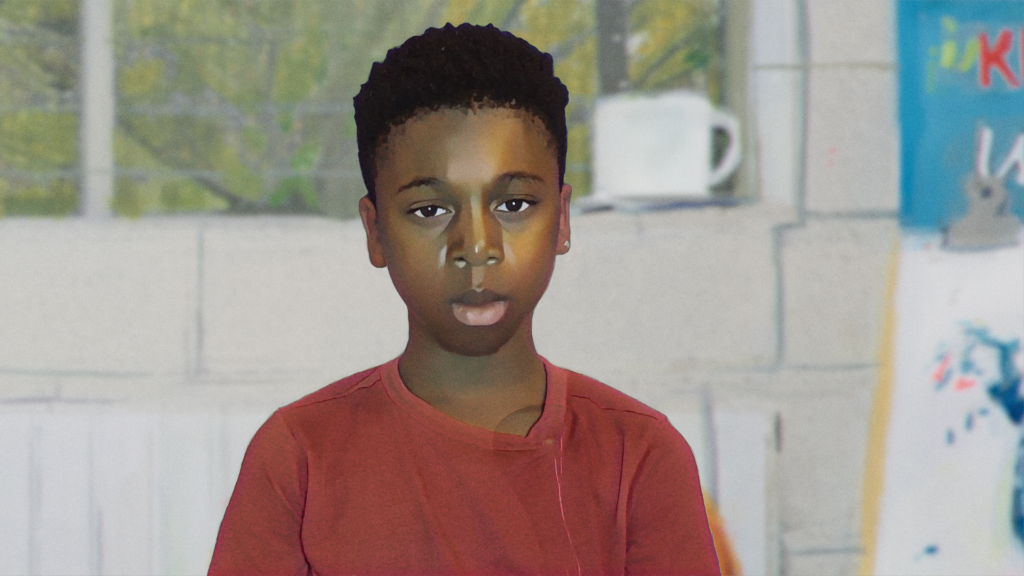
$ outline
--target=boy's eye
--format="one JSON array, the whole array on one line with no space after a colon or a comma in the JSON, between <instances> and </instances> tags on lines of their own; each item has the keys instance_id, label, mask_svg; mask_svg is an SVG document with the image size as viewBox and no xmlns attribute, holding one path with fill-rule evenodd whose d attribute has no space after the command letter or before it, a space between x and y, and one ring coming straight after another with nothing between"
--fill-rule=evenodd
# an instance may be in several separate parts
<instances>
[{"instance_id":1,"label":"boy's eye","mask_svg":"<svg viewBox=\"0 0 1024 576\"><path fill-rule=\"evenodd\" d=\"M447 210L439 206L433 205L429 205L412 209L410 213L418 216L422 218L431 218L444 213L447 213Z\"/></svg>"},{"instance_id":2,"label":"boy's eye","mask_svg":"<svg viewBox=\"0 0 1024 576\"><path fill-rule=\"evenodd\" d=\"M523 199L512 199L503 202L497 206L497 210L501 212L517 213L522 211L534 203Z\"/></svg>"}]
</instances>

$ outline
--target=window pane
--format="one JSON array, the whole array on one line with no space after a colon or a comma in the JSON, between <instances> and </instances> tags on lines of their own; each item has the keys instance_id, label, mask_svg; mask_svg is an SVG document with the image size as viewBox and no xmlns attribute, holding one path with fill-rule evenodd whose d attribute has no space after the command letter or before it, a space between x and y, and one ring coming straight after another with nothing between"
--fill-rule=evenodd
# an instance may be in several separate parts
<instances>
[{"instance_id":1,"label":"window pane","mask_svg":"<svg viewBox=\"0 0 1024 576\"><path fill-rule=\"evenodd\" d=\"M117 103L113 210L125 216L178 212L297 213L353 217L364 189L358 166L351 99L366 78L371 64L410 36L446 22L495 23L554 55L557 73L571 92L568 114L570 144L566 178L580 197L590 191L589 121L602 70L599 58L600 0L113 0ZM76 211L78 170L78 0L0 1L0 206L6 214L67 214ZM722 88L720 0L632 0L621 19L621 47L626 62L623 88L646 91L682 88L704 91L720 101Z\"/></svg>"},{"instance_id":2,"label":"window pane","mask_svg":"<svg viewBox=\"0 0 1024 576\"><path fill-rule=\"evenodd\" d=\"M8 0L0 3L0 215L30 215L53 216L72 214L77 208L78 145L77 90L79 58L78 45L78 0L20 1Z\"/></svg>"}]
</instances>

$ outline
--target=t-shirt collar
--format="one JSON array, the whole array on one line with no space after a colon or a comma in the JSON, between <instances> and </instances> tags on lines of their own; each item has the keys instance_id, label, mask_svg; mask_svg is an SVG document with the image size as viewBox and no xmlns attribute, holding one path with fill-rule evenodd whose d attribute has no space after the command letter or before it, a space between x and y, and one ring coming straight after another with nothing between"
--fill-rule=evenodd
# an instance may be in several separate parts
<instances>
[{"instance_id":1,"label":"t-shirt collar","mask_svg":"<svg viewBox=\"0 0 1024 576\"><path fill-rule=\"evenodd\" d=\"M381 366L381 378L389 396L396 405L420 423L451 438L494 450L531 450L557 444L562 436L565 417L567 375L565 371L541 357L545 369L546 379L545 401L541 417L534 425L526 437L510 434L494 432L460 421L438 410L408 390L400 377L397 358Z\"/></svg>"}]
</instances>

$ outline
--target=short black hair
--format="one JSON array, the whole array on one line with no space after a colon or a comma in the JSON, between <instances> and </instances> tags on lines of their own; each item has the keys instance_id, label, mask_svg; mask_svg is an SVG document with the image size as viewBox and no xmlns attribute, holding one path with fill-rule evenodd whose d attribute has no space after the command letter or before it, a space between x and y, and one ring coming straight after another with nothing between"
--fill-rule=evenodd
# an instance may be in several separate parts
<instances>
[{"instance_id":1,"label":"short black hair","mask_svg":"<svg viewBox=\"0 0 1024 576\"><path fill-rule=\"evenodd\" d=\"M479 26L466 23L456 27L449 23L442 28L431 28L388 51L384 61L373 64L367 81L353 100L356 124L359 162L368 197L375 202L376 161L390 131L420 113L445 109L468 109L482 106L510 108L528 112L541 121L551 136L557 155L560 185L564 177L567 146L565 111L569 91L555 75L552 56L539 50L524 40L491 25Z\"/></svg>"}]
</instances>

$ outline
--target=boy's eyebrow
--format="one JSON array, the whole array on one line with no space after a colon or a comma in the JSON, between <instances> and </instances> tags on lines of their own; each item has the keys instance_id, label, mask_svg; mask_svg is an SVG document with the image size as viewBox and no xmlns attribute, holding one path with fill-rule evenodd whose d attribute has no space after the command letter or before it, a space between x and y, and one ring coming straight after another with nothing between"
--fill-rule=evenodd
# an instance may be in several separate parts
<instances>
[{"instance_id":1,"label":"boy's eyebrow","mask_svg":"<svg viewBox=\"0 0 1024 576\"><path fill-rule=\"evenodd\" d=\"M518 180L529 180L543 183L544 179L537 175L526 172L510 172L501 175L498 179L498 181L503 183Z\"/></svg>"},{"instance_id":2,"label":"boy's eyebrow","mask_svg":"<svg viewBox=\"0 0 1024 576\"><path fill-rule=\"evenodd\" d=\"M438 178L430 177L423 177L414 179L398 188L396 195L406 190L423 186L428 187L443 186L444 183ZM497 180L498 183L508 183L517 180L528 180L543 183L544 179L537 175L526 172L517 171L505 173L499 176Z\"/></svg>"},{"instance_id":3,"label":"boy's eyebrow","mask_svg":"<svg viewBox=\"0 0 1024 576\"><path fill-rule=\"evenodd\" d=\"M398 188L396 195L408 189L424 186L429 187L437 186L443 184L439 179L431 177L426 177L422 178L417 178L405 184Z\"/></svg>"}]
</instances>

